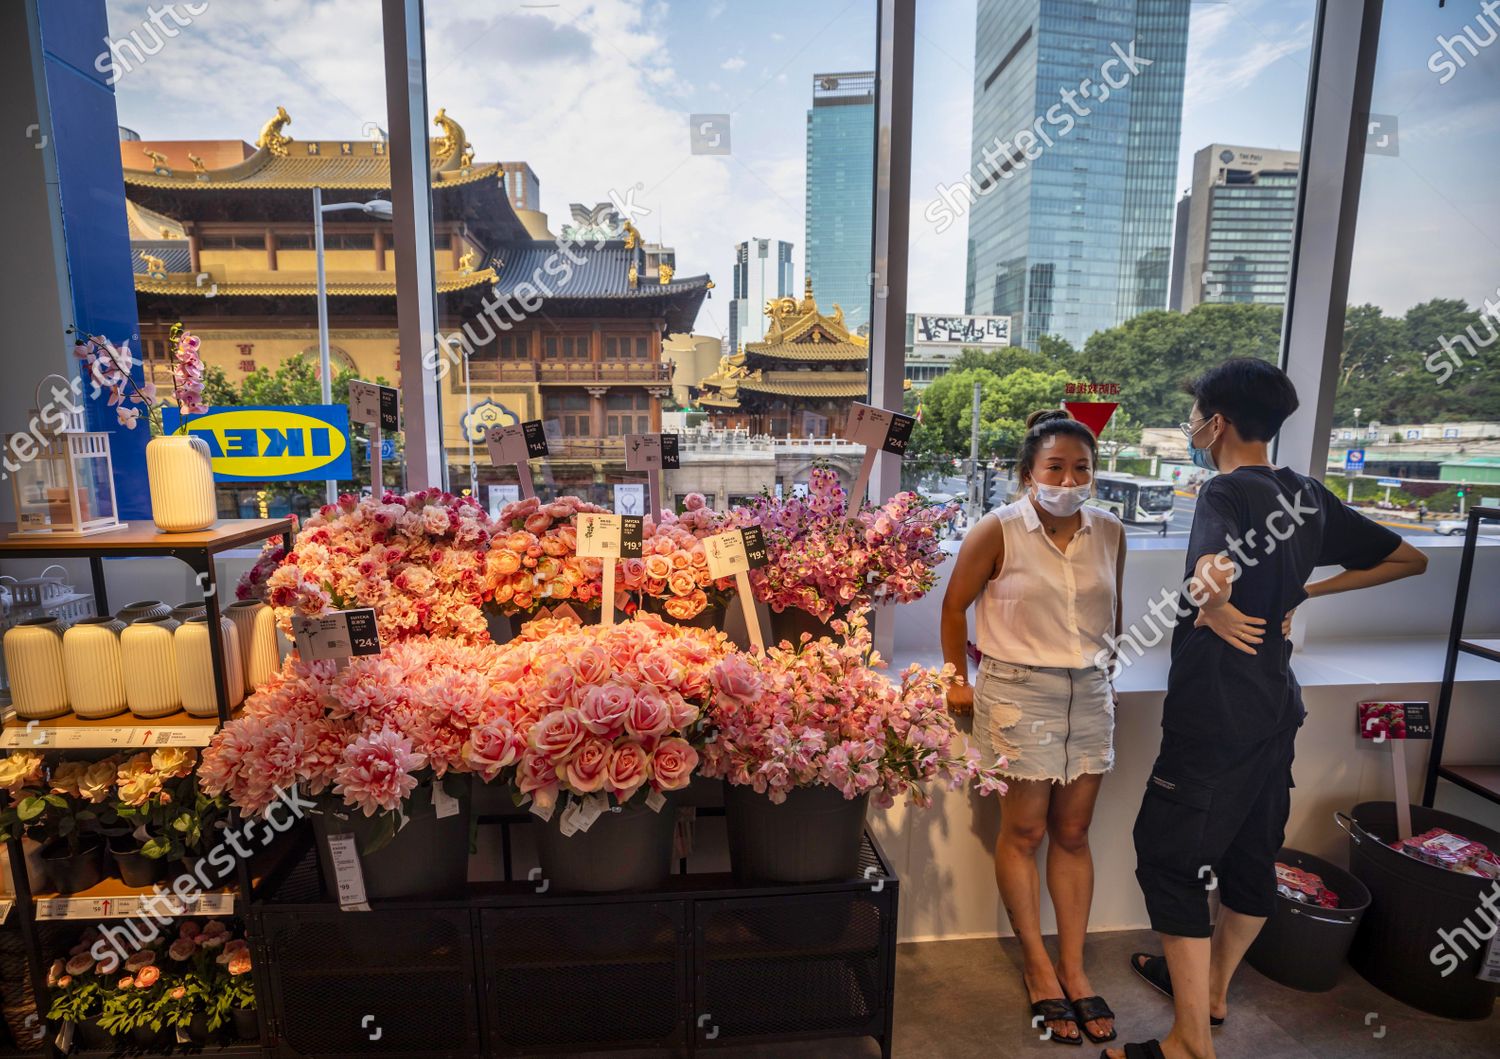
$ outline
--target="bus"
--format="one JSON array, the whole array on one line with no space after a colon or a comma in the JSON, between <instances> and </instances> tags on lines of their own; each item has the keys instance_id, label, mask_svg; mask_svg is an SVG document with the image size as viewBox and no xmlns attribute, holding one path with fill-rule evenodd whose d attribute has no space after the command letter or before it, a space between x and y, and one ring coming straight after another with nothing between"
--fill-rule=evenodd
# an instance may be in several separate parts
<instances>
[{"instance_id":1,"label":"bus","mask_svg":"<svg viewBox=\"0 0 1500 1059\"><path fill-rule=\"evenodd\" d=\"M1125 473L1102 471L1095 474L1095 496L1088 501L1090 505L1110 511L1124 522L1155 524L1169 522L1172 516L1175 498L1175 487L1170 481Z\"/></svg>"}]
</instances>

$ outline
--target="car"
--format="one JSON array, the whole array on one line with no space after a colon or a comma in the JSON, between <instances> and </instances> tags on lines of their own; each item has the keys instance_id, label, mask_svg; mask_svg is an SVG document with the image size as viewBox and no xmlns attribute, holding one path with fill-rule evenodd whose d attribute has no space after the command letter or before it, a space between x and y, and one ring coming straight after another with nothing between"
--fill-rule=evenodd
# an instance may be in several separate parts
<instances>
[{"instance_id":1,"label":"car","mask_svg":"<svg viewBox=\"0 0 1500 1059\"><path fill-rule=\"evenodd\" d=\"M1466 535L1468 524L1467 520L1443 519L1434 526L1434 532L1445 535ZM1480 535L1492 535L1500 532L1500 525L1490 522L1480 522Z\"/></svg>"}]
</instances>

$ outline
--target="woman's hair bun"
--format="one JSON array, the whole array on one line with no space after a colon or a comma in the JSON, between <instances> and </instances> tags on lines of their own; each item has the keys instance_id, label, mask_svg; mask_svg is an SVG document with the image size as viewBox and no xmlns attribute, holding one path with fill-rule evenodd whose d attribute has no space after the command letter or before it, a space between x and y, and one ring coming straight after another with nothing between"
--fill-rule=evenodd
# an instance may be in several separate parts
<instances>
[{"instance_id":1,"label":"woman's hair bun","mask_svg":"<svg viewBox=\"0 0 1500 1059\"><path fill-rule=\"evenodd\" d=\"M1056 420L1064 420L1072 418L1067 411L1060 409L1041 409L1032 413L1027 417L1025 425L1027 430L1031 430L1041 424Z\"/></svg>"}]
</instances>

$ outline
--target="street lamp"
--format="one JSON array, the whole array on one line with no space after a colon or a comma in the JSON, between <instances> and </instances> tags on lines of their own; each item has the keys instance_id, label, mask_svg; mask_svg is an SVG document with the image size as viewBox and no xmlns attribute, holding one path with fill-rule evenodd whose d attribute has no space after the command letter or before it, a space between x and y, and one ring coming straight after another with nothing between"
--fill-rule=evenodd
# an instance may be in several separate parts
<instances>
[{"instance_id":1,"label":"street lamp","mask_svg":"<svg viewBox=\"0 0 1500 1059\"><path fill-rule=\"evenodd\" d=\"M362 203L341 203L323 204L321 187L315 187L313 191L317 302L322 403L331 404L331 377L323 218L325 214L347 211L357 211L374 218L389 220L394 216L391 201L377 199ZM329 504L337 502L337 482L331 479L326 482L326 499Z\"/></svg>"}]
</instances>

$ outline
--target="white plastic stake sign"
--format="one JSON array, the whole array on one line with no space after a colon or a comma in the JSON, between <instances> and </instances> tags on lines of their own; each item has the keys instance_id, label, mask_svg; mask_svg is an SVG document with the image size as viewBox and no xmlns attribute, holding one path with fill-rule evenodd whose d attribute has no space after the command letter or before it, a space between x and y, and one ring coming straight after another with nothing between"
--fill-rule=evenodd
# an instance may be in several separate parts
<instances>
[{"instance_id":1,"label":"white plastic stake sign","mask_svg":"<svg viewBox=\"0 0 1500 1059\"><path fill-rule=\"evenodd\" d=\"M748 571L766 565L767 553L762 531L759 527L747 527L704 538L704 544L709 572L713 578L734 577L745 623L753 646L764 651L765 643L754 601Z\"/></svg>"},{"instance_id":2,"label":"white plastic stake sign","mask_svg":"<svg viewBox=\"0 0 1500 1059\"><path fill-rule=\"evenodd\" d=\"M656 515L661 502L660 471L668 469L676 469L680 466L679 445L679 435L673 434L628 434L626 440L626 462L628 471L646 471L648 476L648 491L646 513Z\"/></svg>"},{"instance_id":3,"label":"white plastic stake sign","mask_svg":"<svg viewBox=\"0 0 1500 1059\"><path fill-rule=\"evenodd\" d=\"M530 458L546 458L549 454L547 433L540 419L521 423L490 427L486 437L486 443L492 463L496 466L510 464L516 467L523 497L530 498L536 495L529 463Z\"/></svg>"},{"instance_id":4,"label":"white plastic stake sign","mask_svg":"<svg viewBox=\"0 0 1500 1059\"><path fill-rule=\"evenodd\" d=\"M394 434L400 429L400 392L395 388L357 380L349 382L348 399L351 420L368 426L370 430L370 459L372 496L378 500L383 492L382 432Z\"/></svg>"},{"instance_id":5,"label":"white plastic stake sign","mask_svg":"<svg viewBox=\"0 0 1500 1059\"><path fill-rule=\"evenodd\" d=\"M603 581L601 599L602 623L609 626L614 623L614 606L616 575L616 562L621 558L635 558L641 556L643 541L643 517L611 514L581 513L577 517L577 554L581 557L593 557L603 559Z\"/></svg>"},{"instance_id":6,"label":"white plastic stake sign","mask_svg":"<svg viewBox=\"0 0 1500 1059\"><path fill-rule=\"evenodd\" d=\"M374 608L362 608L353 610L337 611L321 615L293 617L293 627L297 649L303 661L326 659L345 660L351 657L378 655L382 650Z\"/></svg>"},{"instance_id":7,"label":"white plastic stake sign","mask_svg":"<svg viewBox=\"0 0 1500 1059\"><path fill-rule=\"evenodd\" d=\"M911 416L856 402L852 406L845 430L845 436L851 441L866 446L866 452L859 474L849 495L850 506L856 508L862 503L873 469L876 456L883 450L901 458L905 455L915 421Z\"/></svg>"},{"instance_id":8,"label":"white plastic stake sign","mask_svg":"<svg viewBox=\"0 0 1500 1059\"><path fill-rule=\"evenodd\" d=\"M356 837L351 834L332 834L327 836L328 847L335 874L340 908L345 911L370 911L363 878Z\"/></svg>"}]
</instances>

